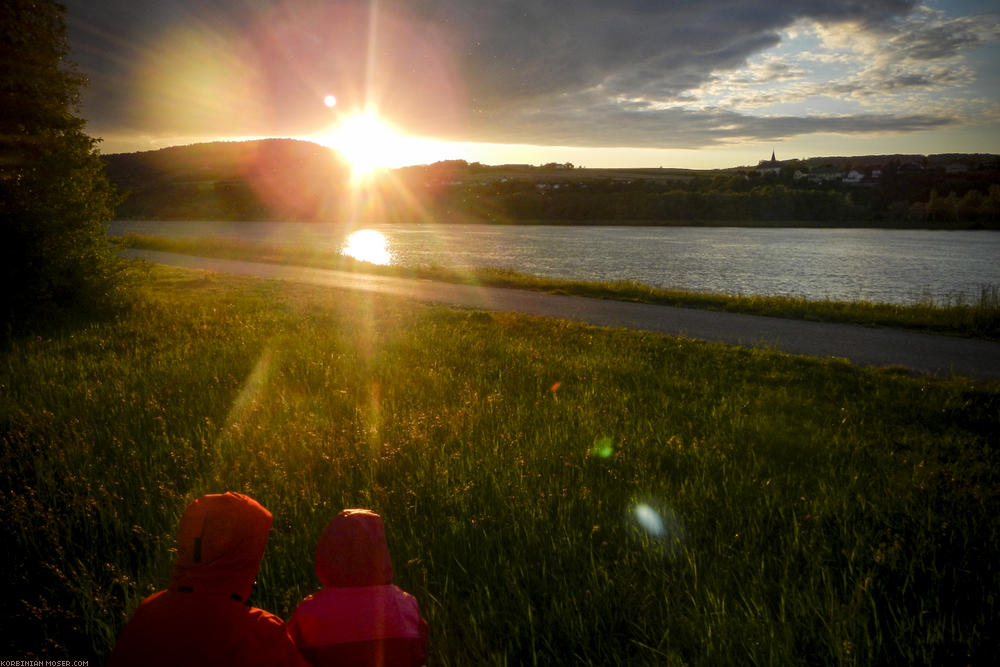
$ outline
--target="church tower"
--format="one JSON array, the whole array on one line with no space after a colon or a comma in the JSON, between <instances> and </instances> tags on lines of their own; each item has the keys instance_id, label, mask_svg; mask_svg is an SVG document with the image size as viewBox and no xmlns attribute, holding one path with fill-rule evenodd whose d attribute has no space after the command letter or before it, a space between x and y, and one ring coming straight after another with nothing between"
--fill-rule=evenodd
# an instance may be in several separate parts
<instances>
[{"instance_id":1,"label":"church tower","mask_svg":"<svg viewBox=\"0 0 1000 667\"><path fill-rule=\"evenodd\" d=\"M782 165L777 161L774 149L772 149L771 161L761 160L756 171L762 175L780 176Z\"/></svg>"}]
</instances>

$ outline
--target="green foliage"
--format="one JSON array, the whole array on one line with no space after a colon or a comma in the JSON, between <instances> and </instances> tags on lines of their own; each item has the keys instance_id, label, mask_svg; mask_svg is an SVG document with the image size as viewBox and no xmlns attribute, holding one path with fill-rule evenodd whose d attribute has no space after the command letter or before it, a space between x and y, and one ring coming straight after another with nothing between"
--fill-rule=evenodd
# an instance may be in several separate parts
<instances>
[{"instance_id":1,"label":"green foliage","mask_svg":"<svg viewBox=\"0 0 1000 667\"><path fill-rule=\"evenodd\" d=\"M92 311L113 305L122 297L123 265L115 256L106 236L105 223L112 218L116 195L105 176L94 139L83 133L84 121L75 115L78 92L84 80L64 64L67 47L62 5L46 0L9 0L0 9L0 109L0 222L3 241L0 253L0 280L4 286L0 300L0 316L8 327L23 326L25 318L40 318L72 310Z\"/></svg>"},{"instance_id":2,"label":"green foliage","mask_svg":"<svg viewBox=\"0 0 1000 667\"><path fill-rule=\"evenodd\" d=\"M384 515L398 584L415 595L430 623L432 664L807 665L990 664L997 644L1000 603L989 583L1000 577L1000 495L996 419L1000 396L996 385L916 378L773 353L527 317L455 310L365 294L159 269L142 293L144 304L119 320L48 338L18 340L0 350L0 536L10 562L0 582L2 655L103 659L132 608L167 581L177 520L187 501L201 494L231 489L251 494L274 512L275 521L253 603L286 617L301 598L317 589L310 556L323 524L342 506L369 506ZM635 520L640 505L653 530Z\"/></svg>"},{"instance_id":3,"label":"green foliage","mask_svg":"<svg viewBox=\"0 0 1000 667\"><path fill-rule=\"evenodd\" d=\"M1000 217L1000 184L991 184L985 196L977 189L968 189L960 199L955 191L950 191L946 197L941 197L935 188L931 190L926 202L918 201L914 202L908 207L897 207L896 215L911 222L936 223L942 226L955 226L960 223L972 223L973 227L995 226Z\"/></svg>"}]
</instances>

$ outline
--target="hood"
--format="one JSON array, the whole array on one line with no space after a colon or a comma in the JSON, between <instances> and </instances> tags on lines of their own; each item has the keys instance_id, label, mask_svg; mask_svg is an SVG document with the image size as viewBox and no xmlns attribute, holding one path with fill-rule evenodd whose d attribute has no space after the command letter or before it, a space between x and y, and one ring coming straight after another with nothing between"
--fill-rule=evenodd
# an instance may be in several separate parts
<instances>
[{"instance_id":1,"label":"hood","mask_svg":"<svg viewBox=\"0 0 1000 667\"><path fill-rule=\"evenodd\" d=\"M330 521L322 533L315 552L315 571L325 588L338 588L391 584L394 575L386 541L383 521L379 515L368 509L344 509Z\"/></svg>"},{"instance_id":2,"label":"hood","mask_svg":"<svg viewBox=\"0 0 1000 667\"><path fill-rule=\"evenodd\" d=\"M170 589L238 596L242 602L248 599L261 563L272 522L272 514L253 499L241 494L229 492L203 496L190 503L181 518L178 533L178 553L172 569Z\"/></svg>"}]
</instances>

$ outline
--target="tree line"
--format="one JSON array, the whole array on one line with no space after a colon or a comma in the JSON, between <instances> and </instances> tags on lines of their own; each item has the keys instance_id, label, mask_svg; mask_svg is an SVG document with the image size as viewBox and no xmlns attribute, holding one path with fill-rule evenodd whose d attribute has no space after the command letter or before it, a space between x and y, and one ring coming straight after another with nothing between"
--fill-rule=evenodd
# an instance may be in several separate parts
<instances>
[{"instance_id":1,"label":"tree line","mask_svg":"<svg viewBox=\"0 0 1000 667\"><path fill-rule=\"evenodd\" d=\"M932 170L903 174L889 166L883 175L860 184L810 182L787 169L779 176L763 176L752 169L711 172L640 170L609 176L612 170L588 170L566 165L511 165L495 167L455 160L394 170L358 192L347 186L348 168L324 148L303 142L272 140L261 142L221 143L107 157L109 174L130 197L117 209L121 218L240 220L339 220L358 217L376 222L411 222L432 216L436 222L631 224L847 225L997 227L1000 216L1000 171L989 169L951 175Z\"/></svg>"},{"instance_id":2,"label":"tree line","mask_svg":"<svg viewBox=\"0 0 1000 667\"><path fill-rule=\"evenodd\" d=\"M986 171L950 177L939 173L893 174L855 186L842 183L818 184L789 176L767 177L748 171L694 176L688 179L645 179L547 182L536 180L474 181L450 188L431 203L439 210L473 212L494 222L554 221L590 223L601 222L652 224L696 224L727 223L759 225L811 223L819 225L948 226L997 228L1000 223L1000 171Z\"/></svg>"}]
</instances>

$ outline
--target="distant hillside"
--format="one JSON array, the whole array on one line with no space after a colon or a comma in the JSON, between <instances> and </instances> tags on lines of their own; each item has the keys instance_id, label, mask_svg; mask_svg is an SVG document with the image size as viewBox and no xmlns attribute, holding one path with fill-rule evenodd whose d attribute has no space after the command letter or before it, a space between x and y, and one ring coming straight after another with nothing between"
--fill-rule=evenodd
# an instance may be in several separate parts
<instances>
[{"instance_id":1,"label":"distant hillside","mask_svg":"<svg viewBox=\"0 0 1000 667\"><path fill-rule=\"evenodd\" d=\"M313 143L286 139L270 139L244 142L220 142L168 148L152 151L103 156L109 177L128 198L118 209L118 217L133 219L278 220L321 220L337 218L349 170L336 152Z\"/></svg>"},{"instance_id":2,"label":"distant hillside","mask_svg":"<svg viewBox=\"0 0 1000 667\"><path fill-rule=\"evenodd\" d=\"M430 219L440 222L687 225L729 224L755 226L889 226L963 228L1000 227L1000 156L958 154L821 157L720 170L656 169L592 169L566 164L492 166L455 160L397 169L379 178L358 197L348 190L349 168L335 151L304 141L275 139L258 141L202 144L105 157L109 177L128 197L117 213L121 219L250 221L259 220L340 221L349 218L378 223L405 223Z\"/></svg>"},{"instance_id":3,"label":"distant hillside","mask_svg":"<svg viewBox=\"0 0 1000 667\"><path fill-rule=\"evenodd\" d=\"M1000 171L1000 155L992 154L971 154L949 153L928 155L914 154L902 154L812 157L804 159L794 159L778 160L777 164L794 168L814 169L831 167L845 171L852 169L884 169L888 167L906 165L915 169L934 171L943 171L960 165L970 171ZM739 170L756 168L757 165L733 168Z\"/></svg>"}]
</instances>

